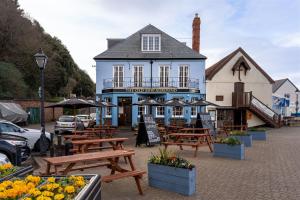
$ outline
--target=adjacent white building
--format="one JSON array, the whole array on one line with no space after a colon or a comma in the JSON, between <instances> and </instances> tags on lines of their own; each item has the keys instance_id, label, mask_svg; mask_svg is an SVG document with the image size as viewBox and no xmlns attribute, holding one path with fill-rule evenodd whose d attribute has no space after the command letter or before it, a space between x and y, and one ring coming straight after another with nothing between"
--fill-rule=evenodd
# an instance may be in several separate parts
<instances>
[{"instance_id":1,"label":"adjacent white building","mask_svg":"<svg viewBox=\"0 0 300 200\"><path fill-rule=\"evenodd\" d=\"M277 80L274 83L272 88L273 92L272 96L273 104L273 108L277 113L282 115L283 116L290 116L294 113L296 113L297 102L299 101L299 89L287 78L283 79Z\"/></svg>"},{"instance_id":2,"label":"adjacent white building","mask_svg":"<svg viewBox=\"0 0 300 200\"><path fill-rule=\"evenodd\" d=\"M206 100L221 106L216 108L212 107L208 107L208 110L213 116L216 112L216 118L217 126L221 127L224 125L237 125L246 124L250 127L268 124L274 127L278 126L278 120L279 116L272 109L272 85L275 81L241 48L239 48L222 59L217 63L206 69Z\"/></svg>"}]
</instances>

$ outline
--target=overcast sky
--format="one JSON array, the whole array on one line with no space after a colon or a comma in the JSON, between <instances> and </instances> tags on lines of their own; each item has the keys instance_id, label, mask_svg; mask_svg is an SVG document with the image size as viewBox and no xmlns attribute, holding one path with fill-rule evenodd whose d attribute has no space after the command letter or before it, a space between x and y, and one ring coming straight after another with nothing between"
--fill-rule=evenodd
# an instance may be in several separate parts
<instances>
[{"instance_id":1,"label":"overcast sky","mask_svg":"<svg viewBox=\"0 0 300 200\"><path fill-rule=\"evenodd\" d=\"M191 47L192 21L195 13L199 13L201 20L201 53L208 57L206 67L210 66L240 46L275 80L288 77L300 88L300 0L191 0L65 0L19 0L21 7L33 18L40 22L44 29L53 36L57 36L66 45L75 61L81 68L88 72L91 77L95 82L95 69L91 66L96 64L92 58L106 49L106 38L125 38L148 24L152 24L181 41L185 41Z\"/></svg>"}]
</instances>

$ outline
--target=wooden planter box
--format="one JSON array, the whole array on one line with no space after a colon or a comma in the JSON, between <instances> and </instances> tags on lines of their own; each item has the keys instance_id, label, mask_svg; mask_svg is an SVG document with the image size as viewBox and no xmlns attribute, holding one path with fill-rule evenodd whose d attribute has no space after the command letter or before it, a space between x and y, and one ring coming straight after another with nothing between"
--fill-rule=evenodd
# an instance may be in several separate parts
<instances>
[{"instance_id":1,"label":"wooden planter box","mask_svg":"<svg viewBox=\"0 0 300 200\"><path fill-rule=\"evenodd\" d=\"M249 134L252 135L252 139L255 140L266 140L267 136L266 131L248 131Z\"/></svg>"},{"instance_id":2,"label":"wooden planter box","mask_svg":"<svg viewBox=\"0 0 300 200\"><path fill-rule=\"evenodd\" d=\"M189 196L196 192L196 172L195 168L191 169L187 169L171 167L167 166L159 165L148 163L148 177L149 185L153 187L170 191Z\"/></svg>"},{"instance_id":3,"label":"wooden planter box","mask_svg":"<svg viewBox=\"0 0 300 200\"><path fill-rule=\"evenodd\" d=\"M245 150L244 144L236 145L231 146L231 145L224 144L218 143L214 143L214 149L213 156L222 157L230 158L235 159L241 160L245 159Z\"/></svg>"},{"instance_id":4,"label":"wooden planter box","mask_svg":"<svg viewBox=\"0 0 300 200\"><path fill-rule=\"evenodd\" d=\"M2 182L6 180L8 180L14 177L21 176L25 176L31 174L32 174L33 170L33 168L30 164L30 166L22 167L18 167L17 171L11 174L4 177L0 178L0 182Z\"/></svg>"},{"instance_id":5,"label":"wooden planter box","mask_svg":"<svg viewBox=\"0 0 300 200\"><path fill-rule=\"evenodd\" d=\"M251 147L252 145L252 135L244 135L242 136L234 135L231 137L233 137L237 139L242 143L243 143L245 147Z\"/></svg>"}]
</instances>

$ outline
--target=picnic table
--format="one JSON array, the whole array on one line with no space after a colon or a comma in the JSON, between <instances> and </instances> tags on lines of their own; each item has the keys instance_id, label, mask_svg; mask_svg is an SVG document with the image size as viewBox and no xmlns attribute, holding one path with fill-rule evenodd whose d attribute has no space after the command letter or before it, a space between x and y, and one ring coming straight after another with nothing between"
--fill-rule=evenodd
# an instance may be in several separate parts
<instances>
[{"instance_id":1,"label":"picnic table","mask_svg":"<svg viewBox=\"0 0 300 200\"><path fill-rule=\"evenodd\" d=\"M184 128L180 130L180 132L185 133L209 133L209 129L205 128Z\"/></svg>"},{"instance_id":2,"label":"picnic table","mask_svg":"<svg viewBox=\"0 0 300 200\"><path fill-rule=\"evenodd\" d=\"M88 128L85 130L92 131L98 131L98 132L107 134L110 138L111 137L114 136L112 135L116 133L117 129L109 126L104 126L102 127L92 128Z\"/></svg>"},{"instance_id":3,"label":"picnic table","mask_svg":"<svg viewBox=\"0 0 300 200\"><path fill-rule=\"evenodd\" d=\"M182 129L184 128L180 126L168 125L167 127L166 125L167 133L170 134L171 133L178 132Z\"/></svg>"},{"instance_id":4,"label":"picnic table","mask_svg":"<svg viewBox=\"0 0 300 200\"><path fill-rule=\"evenodd\" d=\"M112 149L114 150L123 149L123 145L122 144L129 138L100 138L98 139L94 139L80 140L72 141L72 143L75 148L74 147L75 152L85 153L89 150L92 145L99 144L101 147L103 143L107 143L110 144Z\"/></svg>"},{"instance_id":5,"label":"picnic table","mask_svg":"<svg viewBox=\"0 0 300 200\"><path fill-rule=\"evenodd\" d=\"M202 134L198 133L172 133L168 135L169 137L169 139L167 141L162 143L165 147L166 150L169 145L175 145L179 146L181 150L183 150L182 146L190 146L193 148L195 148L194 156L196 157L197 156L198 148L201 146L208 146L210 151L213 152L212 145L213 142L210 134L208 133L210 132L204 131L207 132Z\"/></svg>"},{"instance_id":6,"label":"picnic table","mask_svg":"<svg viewBox=\"0 0 300 200\"><path fill-rule=\"evenodd\" d=\"M65 135L64 137L65 141L70 141L77 140L88 139L89 138L88 135Z\"/></svg>"},{"instance_id":7,"label":"picnic table","mask_svg":"<svg viewBox=\"0 0 300 200\"><path fill-rule=\"evenodd\" d=\"M63 175L67 175L71 171L77 170L81 170L94 167L105 166L111 169L110 175L102 176L102 182L109 182L120 179L128 177L134 177L138 190L141 195L143 194L140 183L140 179L142 178L142 175L146 173L145 171L137 170L136 169L133 162L132 157L135 153L133 151L119 150L111 151L96 152L74 155L58 157L43 158L47 164L45 175L49 175L53 174L58 175L58 173L62 173ZM129 161L130 169L122 168L119 164L119 157L126 157ZM81 163L84 162L84 165L75 167L75 166ZM94 162L92 165L87 165L86 162ZM51 172L51 167L54 167L54 172ZM103 162L99 164L99 161ZM60 170L57 168L63 168ZM95 161L97 164L95 165Z\"/></svg>"}]
</instances>

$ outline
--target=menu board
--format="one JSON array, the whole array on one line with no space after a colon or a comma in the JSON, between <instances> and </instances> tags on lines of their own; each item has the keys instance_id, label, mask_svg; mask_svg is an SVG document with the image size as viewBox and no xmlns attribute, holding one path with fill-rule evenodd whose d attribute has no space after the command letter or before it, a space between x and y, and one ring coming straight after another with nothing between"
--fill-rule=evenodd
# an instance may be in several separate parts
<instances>
[{"instance_id":1,"label":"menu board","mask_svg":"<svg viewBox=\"0 0 300 200\"><path fill-rule=\"evenodd\" d=\"M154 116L147 114L149 115L144 115L144 123L145 125L148 138L149 145L158 144L160 144L160 135L158 131L156 123L153 117Z\"/></svg>"},{"instance_id":2,"label":"menu board","mask_svg":"<svg viewBox=\"0 0 300 200\"><path fill-rule=\"evenodd\" d=\"M213 121L212 122L211 117L209 113L200 113L201 120L202 122L203 128L207 128L210 129L211 133L214 135L216 135L216 132Z\"/></svg>"}]
</instances>

